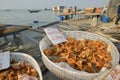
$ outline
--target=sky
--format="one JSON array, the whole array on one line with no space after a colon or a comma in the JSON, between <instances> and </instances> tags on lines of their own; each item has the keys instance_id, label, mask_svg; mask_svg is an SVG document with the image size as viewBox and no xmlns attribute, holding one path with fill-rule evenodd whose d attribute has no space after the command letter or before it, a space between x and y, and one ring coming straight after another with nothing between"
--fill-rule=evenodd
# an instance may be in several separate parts
<instances>
[{"instance_id":1,"label":"sky","mask_svg":"<svg viewBox=\"0 0 120 80\"><path fill-rule=\"evenodd\" d=\"M55 6L64 6L68 7L73 6L77 6L75 7L82 9L80 8L93 7L100 7L105 5L108 4L108 0L0 0L0 9L38 9L47 8L51 8Z\"/></svg>"}]
</instances>

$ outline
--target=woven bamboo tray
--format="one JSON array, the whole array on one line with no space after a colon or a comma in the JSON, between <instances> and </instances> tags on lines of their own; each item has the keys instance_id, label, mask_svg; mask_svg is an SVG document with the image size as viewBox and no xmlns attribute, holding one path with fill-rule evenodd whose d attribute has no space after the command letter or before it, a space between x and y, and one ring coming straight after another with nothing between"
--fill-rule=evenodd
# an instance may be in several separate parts
<instances>
[{"instance_id":1,"label":"woven bamboo tray","mask_svg":"<svg viewBox=\"0 0 120 80\"><path fill-rule=\"evenodd\" d=\"M72 71L68 70L67 70L64 68L60 67L54 63L46 57L43 51L44 51L44 49L48 47L51 43L51 42L48 38L47 36L43 38L40 42L39 46L42 56L42 58L43 62L48 69L48 70L54 74L58 77L65 80L92 80L96 77L101 75L102 74L106 72L98 73L82 73L81 71L77 72ZM112 42L105 38L99 35L93 33L82 31L68 31L64 32L64 35L67 36L69 35L70 36L77 39L77 40L81 39L79 40L86 39L97 40L101 40L108 44L108 45L112 45L113 47L110 53L111 53L112 58L112 62L110 63L112 63L112 67L113 67L117 64L119 63L119 53L117 49Z\"/></svg>"}]
</instances>

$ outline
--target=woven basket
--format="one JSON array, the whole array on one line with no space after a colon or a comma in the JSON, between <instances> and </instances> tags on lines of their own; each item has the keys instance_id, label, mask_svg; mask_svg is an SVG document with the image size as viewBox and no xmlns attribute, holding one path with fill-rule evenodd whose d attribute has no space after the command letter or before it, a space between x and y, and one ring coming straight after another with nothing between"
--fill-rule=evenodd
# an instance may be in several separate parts
<instances>
[{"instance_id":1,"label":"woven basket","mask_svg":"<svg viewBox=\"0 0 120 80\"><path fill-rule=\"evenodd\" d=\"M24 61L29 63L30 64L37 70L40 77L40 80L43 80L41 70L38 64L34 58L33 58L29 55L24 53L14 52L10 52L10 57L11 61L13 59L16 61Z\"/></svg>"},{"instance_id":2,"label":"woven basket","mask_svg":"<svg viewBox=\"0 0 120 80\"><path fill-rule=\"evenodd\" d=\"M106 72L98 73L82 73L81 71L77 72L72 71L68 70L67 70L64 68L60 67L47 58L43 51L51 44L51 42L48 38L47 36L45 37L41 40L39 45L41 53L42 53L42 59L45 65L49 70L50 71L58 77L65 80L92 80L96 77L100 76L102 74ZM112 45L113 47L113 48L110 53L111 53L112 58L112 62L110 63L112 63L112 67L113 67L117 64L119 63L119 53L117 49L112 42L101 36L93 33L82 31L67 31L63 33L65 34L63 35L68 36L68 35L78 40L88 39L95 40L101 40L108 44L108 45Z\"/></svg>"}]
</instances>

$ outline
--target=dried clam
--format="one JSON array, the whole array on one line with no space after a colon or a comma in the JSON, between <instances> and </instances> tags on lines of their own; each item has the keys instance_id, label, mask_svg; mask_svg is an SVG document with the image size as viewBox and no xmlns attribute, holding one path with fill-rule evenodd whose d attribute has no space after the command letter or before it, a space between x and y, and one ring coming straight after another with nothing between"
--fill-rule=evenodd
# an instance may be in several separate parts
<instances>
[{"instance_id":1,"label":"dried clam","mask_svg":"<svg viewBox=\"0 0 120 80\"><path fill-rule=\"evenodd\" d=\"M14 51L19 51L24 49L24 48L21 44L18 48L13 50Z\"/></svg>"},{"instance_id":2,"label":"dried clam","mask_svg":"<svg viewBox=\"0 0 120 80\"><path fill-rule=\"evenodd\" d=\"M5 51L9 51L13 50L17 48L17 46L13 46L15 47L9 47L5 48Z\"/></svg>"},{"instance_id":3,"label":"dried clam","mask_svg":"<svg viewBox=\"0 0 120 80\"><path fill-rule=\"evenodd\" d=\"M21 45L17 48L22 49L23 49L25 48Z\"/></svg>"},{"instance_id":4,"label":"dried clam","mask_svg":"<svg viewBox=\"0 0 120 80\"><path fill-rule=\"evenodd\" d=\"M12 44L12 42L10 42L9 41L8 46L11 46Z\"/></svg>"},{"instance_id":5,"label":"dried clam","mask_svg":"<svg viewBox=\"0 0 120 80\"><path fill-rule=\"evenodd\" d=\"M3 46L1 45L5 44L4 40L3 42L0 42L0 46Z\"/></svg>"}]
</instances>

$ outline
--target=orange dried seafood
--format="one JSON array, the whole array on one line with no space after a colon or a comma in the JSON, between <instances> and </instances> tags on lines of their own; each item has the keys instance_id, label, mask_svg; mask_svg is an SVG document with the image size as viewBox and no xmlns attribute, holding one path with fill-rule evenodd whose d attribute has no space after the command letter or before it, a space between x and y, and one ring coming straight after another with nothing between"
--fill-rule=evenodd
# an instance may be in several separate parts
<instances>
[{"instance_id":1,"label":"orange dried seafood","mask_svg":"<svg viewBox=\"0 0 120 80\"><path fill-rule=\"evenodd\" d=\"M92 40L88 39L82 40L77 40L73 38L69 37L67 39L68 41L55 45L53 45L49 48L45 49L44 52L48 57L49 59L51 55L52 56L54 56L52 57L58 56L52 60L54 61L61 62L66 62L72 67L81 71L85 71L91 73L99 72L102 68L103 67L111 68L109 67L111 67L111 63L110 63L112 59L111 54L110 56L110 52L107 51L107 49L108 45L104 42L100 40Z\"/></svg>"},{"instance_id":2,"label":"orange dried seafood","mask_svg":"<svg viewBox=\"0 0 120 80\"><path fill-rule=\"evenodd\" d=\"M6 69L7 70L0 71L0 80L22 80L24 79L20 79L20 75L25 75L26 74L30 76L32 76L36 78L38 79L36 80L40 80L38 72L37 73L36 69L34 69L31 65L26 62L22 61L17 63L18 62L12 61L11 60L11 64L12 64L10 68Z\"/></svg>"}]
</instances>

